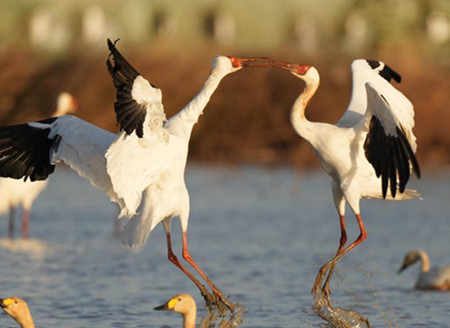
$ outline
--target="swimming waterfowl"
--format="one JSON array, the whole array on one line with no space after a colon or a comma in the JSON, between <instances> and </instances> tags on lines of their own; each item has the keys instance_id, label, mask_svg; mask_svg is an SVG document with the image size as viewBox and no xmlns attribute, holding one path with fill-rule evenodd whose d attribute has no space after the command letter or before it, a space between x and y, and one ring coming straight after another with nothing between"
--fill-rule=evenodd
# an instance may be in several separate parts
<instances>
[{"instance_id":1,"label":"swimming waterfowl","mask_svg":"<svg viewBox=\"0 0 450 328\"><path fill-rule=\"evenodd\" d=\"M183 328L195 328L196 324L196 311L197 313L196 303L193 297L188 294L178 294L170 299L164 304L154 308L156 310L160 310L177 312L183 315ZM0 299L0 307L23 328L35 328L34 322L27 304L23 299L16 297L11 297L9 298Z\"/></svg>"},{"instance_id":2,"label":"swimming waterfowl","mask_svg":"<svg viewBox=\"0 0 450 328\"><path fill-rule=\"evenodd\" d=\"M154 310L169 311L177 312L183 315L183 328L195 328L196 324L196 311L197 313L196 303L194 299L191 295L187 294L178 294L170 299L165 303L159 306L154 308Z\"/></svg>"},{"instance_id":3,"label":"swimming waterfowl","mask_svg":"<svg viewBox=\"0 0 450 328\"><path fill-rule=\"evenodd\" d=\"M420 290L450 290L450 265L430 267L430 260L428 254L423 250L412 250L406 254L401 267L398 272L399 274L403 271L408 267L416 262L421 261L421 271L417 280L414 288Z\"/></svg>"},{"instance_id":4,"label":"swimming waterfowl","mask_svg":"<svg viewBox=\"0 0 450 328\"><path fill-rule=\"evenodd\" d=\"M0 307L12 318L19 324L21 328L35 328L34 322L26 302L20 298L14 297L9 298L0 299Z\"/></svg>"}]
</instances>

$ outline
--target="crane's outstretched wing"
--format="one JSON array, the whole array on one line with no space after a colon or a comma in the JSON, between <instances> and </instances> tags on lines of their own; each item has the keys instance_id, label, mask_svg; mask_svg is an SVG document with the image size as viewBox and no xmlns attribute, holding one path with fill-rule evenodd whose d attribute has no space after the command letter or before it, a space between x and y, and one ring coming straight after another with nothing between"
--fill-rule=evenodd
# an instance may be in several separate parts
<instances>
[{"instance_id":1,"label":"crane's outstretched wing","mask_svg":"<svg viewBox=\"0 0 450 328\"><path fill-rule=\"evenodd\" d=\"M401 76L395 71L381 61L361 59L358 59L353 61L351 65L352 81L352 91L350 101L346 111L336 125L346 127L352 126L362 119L365 114L367 106L367 98L365 86L365 83L369 82L376 83L382 78L386 81L391 82L392 79L398 83L401 83ZM386 89L387 96L391 92ZM392 89L395 90L395 89L392 85Z\"/></svg>"},{"instance_id":2,"label":"crane's outstretched wing","mask_svg":"<svg viewBox=\"0 0 450 328\"><path fill-rule=\"evenodd\" d=\"M368 131L364 144L365 154L367 159L371 163L375 170L377 177L381 177L383 199L387 194L389 184L391 196L395 198L397 187L400 193L404 192L405 188L410 176L411 169L419 179L420 177L420 170L419 165L414 153L416 149L415 137L412 132L414 124L414 113L412 104L409 101L402 93L392 87L388 82L384 80L376 84L366 82L365 86L367 93L367 103L368 109L365 116L366 126L368 125ZM389 97L385 96L385 92L389 93Z\"/></svg>"},{"instance_id":3,"label":"crane's outstretched wing","mask_svg":"<svg viewBox=\"0 0 450 328\"><path fill-rule=\"evenodd\" d=\"M111 133L101 129L73 116L62 116L58 118L52 118L36 122L12 126L0 127L0 176L18 179L29 177L32 181L46 179L54 170L54 165L59 162L63 162L96 187L102 190L115 202L122 203L113 190L106 168L105 152L116 136Z\"/></svg>"},{"instance_id":4,"label":"crane's outstretched wing","mask_svg":"<svg viewBox=\"0 0 450 328\"><path fill-rule=\"evenodd\" d=\"M151 84L137 72L120 53L109 39L107 41L110 52L106 64L116 89L116 101L114 105L117 121L121 129L129 135L135 132L139 138L148 137L147 134L153 134L153 137L162 137L166 134L163 125L166 119L162 103L162 99L161 90Z\"/></svg>"}]
</instances>

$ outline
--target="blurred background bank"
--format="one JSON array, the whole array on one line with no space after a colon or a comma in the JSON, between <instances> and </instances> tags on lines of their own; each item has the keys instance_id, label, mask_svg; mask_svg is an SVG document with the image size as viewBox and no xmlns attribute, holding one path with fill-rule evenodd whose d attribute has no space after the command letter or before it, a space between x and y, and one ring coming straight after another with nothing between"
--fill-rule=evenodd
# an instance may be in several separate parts
<instances>
[{"instance_id":1,"label":"blurred background bank","mask_svg":"<svg viewBox=\"0 0 450 328\"><path fill-rule=\"evenodd\" d=\"M62 91L69 91L79 99L79 117L111 131L117 131L113 108L114 90L105 65L107 55L106 38L121 39L117 47L149 81L161 88L168 117L182 108L200 89L209 72L211 59L217 55L266 56L286 61L309 64L317 67L322 77L321 87L307 110L307 116L314 121L335 122L343 113L349 100L351 87L350 64L355 57L382 60L403 76L403 82L396 86L415 104L419 162L430 167L448 167L450 160L450 14L450 2L446 0L379 0L375 1L353 0L283 0L279 1L261 0L201 0L191 1L173 0L95 1L43 0L0 0L0 124L14 124L48 117L53 110L55 96ZM247 69L227 77L216 92L194 130L191 142L190 160L205 163L227 163L286 164L309 169L318 165L308 145L292 131L289 121L290 106L303 87L300 81L286 72L269 69Z\"/></svg>"}]
</instances>

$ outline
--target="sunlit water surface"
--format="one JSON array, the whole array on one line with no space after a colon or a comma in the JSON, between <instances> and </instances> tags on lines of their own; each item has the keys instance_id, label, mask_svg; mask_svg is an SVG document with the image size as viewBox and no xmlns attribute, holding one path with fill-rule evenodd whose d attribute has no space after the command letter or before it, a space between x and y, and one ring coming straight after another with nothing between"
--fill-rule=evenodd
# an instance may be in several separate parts
<instances>
[{"instance_id":1,"label":"sunlit water surface","mask_svg":"<svg viewBox=\"0 0 450 328\"><path fill-rule=\"evenodd\" d=\"M188 233L190 250L195 260L219 287L235 302L243 302L246 312L242 327L327 327L312 308L313 301L310 290L319 267L331 257L338 246L339 234L339 221L332 202L329 178L322 172L297 172L290 168L269 169L254 167L239 167L231 168L190 166L186 173L191 199L191 213ZM52 177L48 187L36 202L32 211L30 241L11 243L6 239L7 217L0 222L0 297L19 296L28 301L37 327L180 327L182 319L176 314L151 310L178 292L192 293L199 304L199 315L205 315L204 303L194 285L174 266L167 260L165 238L162 226L156 227L144 248L137 251L124 248L113 235L114 208L105 195L68 170L59 167ZM450 327L450 292L419 292L412 289L419 270L417 265L398 276L397 271L406 252L414 248L424 248L430 253L432 264L450 263L450 176L448 172L426 173L421 181L413 181L412 186L420 190L425 200L402 202L363 201L361 207L369 238L339 263L332 284L333 306L353 309L369 319L373 327ZM356 238L358 231L353 215L349 212L347 218L350 239ZM181 250L179 221L174 221L173 237L176 251ZM15 323L4 314L0 314L0 327L15 327Z\"/></svg>"}]
</instances>

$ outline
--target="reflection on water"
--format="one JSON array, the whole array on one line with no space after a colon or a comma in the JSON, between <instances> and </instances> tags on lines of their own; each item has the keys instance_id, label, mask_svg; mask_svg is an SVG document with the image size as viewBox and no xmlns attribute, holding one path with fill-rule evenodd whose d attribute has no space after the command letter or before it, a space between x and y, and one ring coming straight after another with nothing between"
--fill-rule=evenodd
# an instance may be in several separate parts
<instances>
[{"instance_id":1,"label":"reflection on water","mask_svg":"<svg viewBox=\"0 0 450 328\"><path fill-rule=\"evenodd\" d=\"M21 253L29 256L36 259L44 257L48 252L51 252L51 248L48 247L45 241L36 239L22 239L20 238L16 239L4 238L0 238L0 249L2 249L11 252L12 254L17 253Z\"/></svg>"},{"instance_id":2,"label":"reflection on water","mask_svg":"<svg viewBox=\"0 0 450 328\"><path fill-rule=\"evenodd\" d=\"M189 225L190 251L194 259L232 302L244 304L245 312L240 327L323 327L325 321L316 312L310 290L319 267L333 255L339 242L339 221L332 201L329 178L321 172L300 173L288 168L266 169L254 167L221 168L191 167L186 172L191 201L191 213ZM0 221L0 297L20 296L28 302L37 327L180 327L179 317L151 310L172 295L179 293L191 293L196 299L200 317L207 318L203 300L190 280L168 260L164 232L161 227L157 227L142 250L132 250L122 247L113 233L114 208L105 195L71 172L58 169L48 186L32 208L29 244L7 242L7 217ZM361 201L368 239L339 262L332 280L332 306L320 307L331 316L336 310L340 317L354 315L335 309L351 309L369 320L373 327L448 327L448 293L428 293L413 290L418 268L397 275L398 266L407 250L426 247L436 262L450 263L448 239L450 233L448 200L450 176L444 172L436 176L425 175L422 180L413 183L412 187L421 191L425 200L399 202ZM174 220L173 233L174 251L181 257L181 234L178 223ZM356 221L349 218L347 223L349 239L356 238L359 232ZM234 324L229 317L214 317L216 326ZM7 327L13 326L11 319L0 313L0 326Z\"/></svg>"}]
</instances>

